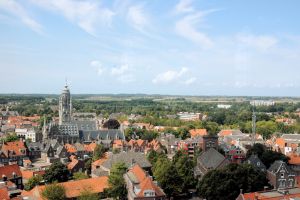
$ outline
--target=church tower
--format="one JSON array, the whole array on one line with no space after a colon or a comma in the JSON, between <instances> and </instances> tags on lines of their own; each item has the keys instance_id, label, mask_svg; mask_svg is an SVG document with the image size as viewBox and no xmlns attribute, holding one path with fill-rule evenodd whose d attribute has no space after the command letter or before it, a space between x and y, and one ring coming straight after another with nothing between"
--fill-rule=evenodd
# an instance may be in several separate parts
<instances>
[{"instance_id":1,"label":"church tower","mask_svg":"<svg viewBox=\"0 0 300 200\"><path fill-rule=\"evenodd\" d=\"M71 112L72 108L70 92L67 84L66 84L64 89L63 90L61 96L60 94L59 103L59 125L61 125L65 123L69 123L71 120Z\"/></svg>"}]
</instances>

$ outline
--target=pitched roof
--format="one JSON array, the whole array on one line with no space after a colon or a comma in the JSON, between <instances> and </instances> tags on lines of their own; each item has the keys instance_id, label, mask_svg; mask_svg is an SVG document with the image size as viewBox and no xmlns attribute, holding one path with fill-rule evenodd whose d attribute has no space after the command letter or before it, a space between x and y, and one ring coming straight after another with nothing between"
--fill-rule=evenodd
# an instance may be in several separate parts
<instances>
[{"instance_id":1,"label":"pitched roof","mask_svg":"<svg viewBox=\"0 0 300 200\"><path fill-rule=\"evenodd\" d=\"M252 154L248 159L247 161L249 165L250 164L264 171L266 170L266 167L263 163L258 157L257 155Z\"/></svg>"},{"instance_id":2,"label":"pitched roof","mask_svg":"<svg viewBox=\"0 0 300 200\"><path fill-rule=\"evenodd\" d=\"M128 167L131 166L132 162L133 161L138 164L143 168L147 168L152 166L143 153L138 152L134 152L130 151L131 152L122 152L117 154L113 154L102 164L105 168L109 169L113 166L112 165L118 162L124 162Z\"/></svg>"},{"instance_id":3,"label":"pitched roof","mask_svg":"<svg viewBox=\"0 0 300 200\"><path fill-rule=\"evenodd\" d=\"M191 136L191 137L195 137L200 136L207 135L207 130L205 129L191 129L189 132Z\"/></svg>"},{"instance_id":4,"label":"pitched roof","mask_svg":"<svg viewBox=\"0 0 300 200\"><path fill-rule=\"evenodd\" d=\"M201 153L198 158L197 161L197 162L201 162L202 165L206 167L206 169L215 169L223 163L226 159L224 156L215 149L213 148L211 148L206 151Z\"/></svg>"},{"instance_id":5,"label":"pitched roof","mask_svg":"<svg viewBox=\"0 0 300 200\"><path fill-rule=\"evenodd\" d=\"M155 192L155 196L165 196L165 195L161 188L160 188L154 183L150 177L148 177L144 170L137 164L135 164L129 171L128 173L132 173L137 180L137 184L139 184L140 188L140 190L137 195L139 197L144 197L144 192L147 190L151 190Z\"/></svg>"},{"instance_id":6,"label":"pitched roof","mask_svg":"<svg viewBox=\"0 0 300 200\"><path fill-rule=\"evenodd\" d=\"M104 176L102 177L92 178L79 180L71 181L61 183L57 183L65 188L66 192L66 197L69 198L75 198L79 196L83 192L87 190L93 193L99 193L103 192L105 188L108 188L108 177ZM34 197L37 199L42 200L41 194L42 192L45 188L45 186L37 186L28 192L22 192L22 196L25 197Z\"/></svg>"},{"instance_id":7,"label":"pitched roof","mask_svg":"<svg viewBox=\"0 0 300 200\"><path fill-rule=\"evenodd\" d=\"M0 189L0 199L3 200L9 200L10 199L7 187L3 187L1 188Z\"/></svg>"},{"instance_id":8,"label":"pitched roof","mask_svg":"<svg viewBox=\"0 0 300 200\"><path fill-rule=\"evenodd\" d=\"M21 170L23 180L24 179L29 179L35 175L43 175L45 174L45 170L34 171L28 170Z\"/></svg>"},{"instance_id":9,"label":"pitched roof","mask_svg":"<svg viewBox=\"0 0 300 200\"><path fill-rule=\"evenodd\" d=\"M300 165L300 156L296 154L292 153L294 154L290 154L289 157L290 158L288 162L289 164L296 165Z\"/></svg>"},{"instance_id":10,"label":"pitched roof","mask_svg":"<svg viewBox=\"0 0 300 200\"><path fill-rule=\"evenodd\" d=\"M72 159L72 160L67 166L68 169L71 170L79 163L79 160L75 159Z\"/></svg>"},{"instance_id":11,"label":"pitched roof","mask_svg":"<svg viewBox=\"0 0 300 200\"><path fill-rule=\"evenodd\" d=\"M0 177L3 177L3 175L7 177L9 179L13 178L13 174L15 174L19 177L23 176L22 175L21 170L20 172L20 167L16 164L12 164L14 165L7 165L0 167Z\"/></svg>"},{"instance_id":12,"label":"pitched roof","mask_svg":"<svg viewBox=\"0 0 300 200\"><path fill-rule=\"evenodd\" d=\"M284 166L288 172L288 173L292 173L292 172L288 165L284 162L280 160L276 160L269 168L268 171L273 173L277 173L282 165L284 165Z\"/></svg>"},{"instance_id":13,"label":"pitched roof","mask_svg":"<svg viewBox=\"0 0 300 200\"><path fill-rule=\"evenodd\" d=\"M9 153L9 151L14 153L12 154L14 155L18 155L16 156L22 155L26 155L24 154L26 153L21 151L26 150L26 147L24 142L22 141L15 141L13 142L7 142L2 145L2 150L7 156Z\"/></svg>"}]
</instances>

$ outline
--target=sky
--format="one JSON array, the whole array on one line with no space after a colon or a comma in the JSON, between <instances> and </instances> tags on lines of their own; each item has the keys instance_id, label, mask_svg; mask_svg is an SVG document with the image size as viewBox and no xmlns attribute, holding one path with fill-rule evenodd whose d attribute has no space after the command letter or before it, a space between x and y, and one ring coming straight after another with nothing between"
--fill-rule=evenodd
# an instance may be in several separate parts
<instances>
[{"instance_id":1,"label":"sky","mask_svg":"<svg viewBox=\"0 0 300 200\"><path fill-rule=\"evenodd\" d=\"M0 93L44 93L59 94L63 88L66 78L73 94L118 94L122 93L133 94L140 93L149 94L198 95L255 96L300 96L300 0L247 0L243 1L237 0L223 1L215 0L24 0L0 0Z\"/></svg>"}]
</instances>

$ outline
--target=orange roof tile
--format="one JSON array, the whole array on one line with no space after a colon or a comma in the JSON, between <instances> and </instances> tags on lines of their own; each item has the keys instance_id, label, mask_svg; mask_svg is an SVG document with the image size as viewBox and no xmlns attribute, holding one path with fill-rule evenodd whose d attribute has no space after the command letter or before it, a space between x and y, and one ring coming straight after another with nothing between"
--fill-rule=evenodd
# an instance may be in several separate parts
<instances>
[{"instance_id":1,"label":"orange roof tile","mask_svg":"<svg viewBox=\"0 0 300 200\"><path fill-rule=\"evenodd\" d=\"M43 170L37 171L25 170L21 170L23 180L24 179L29 179L35 175L44 175L45 173L45 171Z\"/></svg>"},{"instance_id":2,"label":"orange roof tile","mask_svg":"<svg viewBox=\"0 0 300 200\"><path fill-rule=\"evenodd\" d=\"M95 142L93 142L87 145L85 145L85 150L89 152L93 152L95 149L97 145Z\"/></svg>"},{"instance_id":3,"label":"orange roof tile","mask_svg":"<svg viewBox=\"0 0 300 200\"><path fill-rule=\"evenodd\" d=\"M290 154L292 155L289 155L290 160L287 162L290 164L296 165L300 165L300 156L295 154Z\"/></svg>"},{"instance_id":4,"label":"orange roof tile","mask_svg":"<svg viewBox=\"0 0 300 200\"><path fill-rule=\"evenodd\" d=\"M3 187L1 188L0 189L0 199L3 200L9 200L10 199L7 187Z\"/></svg>"},{"instance_id":5,"label":"orange roof tile","mask_svg":"<svg viewBox=\"0 0 300 200\"><path fill-rule=\"evenodd\" d=\"M142 147L140 146L145 145L146 142L144 141L146 140L138 139L136 142L139 147Z\"/></svg>"},{"instance_id":6,"label":"orange roof tile","mask_svg":"<svg viewBox=\"0 0 300 200\"><path fill-rule=\"evenodd\" d=\"M207 135L207 130L205 129L191 129L189 132L192 138L194 137Z\"/></svg>"},{"instance_id":7,"label":"orange roof tile","mask_svg":"<svg viewBox=\"0 0 300 200\"><path fill-rule=\"evenodd\" d=\"M280 148L284 148L285 146L285 140L282 138L276 138L275 144L276 143L279 147Z\"/></svg>"},{"instance_id":8,"label":"orange roof tile","mask_svg":"<svg viewBox=\"0 0 300 200\"><path fill-rule=\"evenodd\" d=\"M72 160L67 166L68 169L71 170L77 165L79 161L76 159L72 159Z\"/></svg>"},{"instance_id":9,"label":"orange roof tile","mask_svg":"<svg viewBox=\"0 0 300 200\"><path fill-rule=\"evenodd\" d=\"M105 188L108 188L108 177L105 176L94 178L92 178L65 182L61 183L57 183L65 188L66 192L66 197L69 198L75 198L81 195L81 193L87 190L91 192L92 193L99 193L103 192ZM41 194L42 192L45 188L45 186L36 186L36 187L32 189L33 190L27 192L25 191L21 192L23 197L33 196L37 199L42 200Z\"/></svg>"},{"instance_id":10,"label":"orange roof tile","mask_svg":"<svg viewBox=\"0 0 300 200\"><path fill-rule=\"evenodd\" d=\"M20 155L25 155L26 151L26 147L24 142L22 141L15 141L13 142L7 142L2 145L2 151L6 154L4 155L8 156L8 151L13 152L13 155L19 156Z\"/></svg>"},{"instance_id":11,"label":"orange roof tile","mask_svg":"<svg viewBox=\"0 0 300 200\"><path fill-rule=\"evenodd\" d=\"M232 135L233 130L222 130L219 134L219 136L223 137L221 136L227 136Z\"/></svg>"},{"instance_id":12,"label":"orange roof tile","mask_svg":"<svg viewBox=\"0 0 300 200\"><path fill-rule=\"evenodd\" d=\"M146 174L144 170L137 164L136 164L128 171L130 171L135 175L139 182L141 182L146 178Z\"/></svg>"}]
</instances>

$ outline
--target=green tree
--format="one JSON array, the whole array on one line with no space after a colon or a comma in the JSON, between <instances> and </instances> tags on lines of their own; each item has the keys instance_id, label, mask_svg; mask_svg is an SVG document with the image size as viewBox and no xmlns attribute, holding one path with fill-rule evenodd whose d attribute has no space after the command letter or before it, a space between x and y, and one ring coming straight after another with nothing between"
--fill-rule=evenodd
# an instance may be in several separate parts
<instances>
[{"instance_id":1,"label":"green tree","mask_svg":"<svg viewBox=\"0 0 300 200\"><path fill-rule=\"evenodd\" d=\"M247 164L237 165L239 164L230 164L222 169L212 170L205 174L203 178L198 182L197 189L200 196L209 200L212 200L216 199L221 200L235 200L239 194L241 188L245 192L251 192L263 190L264 186L268 186L268 182L265 174L258 170Z\"/></svg>"},{"instance_id":2,"label":"green tree","mask_svg":"<svg viewBox=\"0 0 300 200\"><path fill-rule=\"evenodd\" d=\"M182 180L176 168L171 161L167 158L159 158L155 164L153 174L155 178L159 183L162 188L168 197L175 196L182 192Z\"/></svg>"},{"instance_id":3,"label":"green tree","mask_svg":"<svg viewBox=\"0 0 300 200\"><path fill-rule=\"evenodd\" d=\"M5 139L5 142L11 142L19 140L19 137L15 134L17 133L11 133L7 135Z\"/></svg>"},{"instance_id":4,"label":"green tree","mask_svg":"<svg viewBox=\"0 0 300 200\"><path fill-rule=\"evenodd\" d=\"M105 149L103 146L104 145L98 144L97 144L94 150L93 155L93 161L95 161L103 157L106 150Z\"/></svg>"},{"instance_id":5,"label":"green tree","mask_svg":"<svg viewBox=\"0 0 300 200\"><path fill-rule=\"evenodd\" d=\"M82 172L75 172L73 175L73 179L76 180L86 179L90 177L89 176Z\"/></svg>"},{"instance_id":6,"label":"green tree","mask_svg":"<svg viewBox=\"0 0 300 200\"><path fill-rule=\"evenodd\" d=\"M69 172L65 165L60 162L56 162L52 164L49 169L46 170L44 176L44 180L49 183L56 182L63 182L67 181L69 176Z\"/></svg>"},{"instance_id":7,"label":"green tree","mask_svg":"<svg viewBox=\"0 0 300 200\"><path fill-rule=\"evenodd\" d=\"M43 179L44 178L40 175L36 175L36 176L31 177L28 181L24 186L24 189L28 191L35 187L36 186L40 184L40 183Z\"/></svg>"},{"instance_id":8,"label":"green tree","mask_svg":"<svg viewBox=\"0 0 300 200\"><path fill-rule=\"evenodd\" d=\"M113 165L110 171L109 180L108 178L109 187L108 192L109 196L110 196L115 199L126 199L127 193L126 184L124 179L123 176L126 172L127 168L125 164L126 163L117 163Z\"/></svg>"},{"instance_id":9,"label":"green tree","mask_svg":"<svg viewBox=\"0 0 300 200\"><path fill-rule=\"evenodd\" d=\"M96 200L100 199L99 195L95 193L93 193L90 191L86 189L87 190L85 190L81 192L79 198L78 196L78 200Z\"/></svg>"},{"instance_id":10,"label":"green tree","mask_svg":"<svg viewBox=\"0 0 300 200\"><path fill-rule=\"evenodd\" d=\"M264 164L268 169L272 163L277 160L281 160L287 163L289 158L283 154L279 152L271 151L273 150L268 150L267 147L262 144L256 143L248 150L247 155L246 153L247 158L251 156L252 154L256 154L258 157Z\"/></svg>"},{"instance_id":11,"label":"green tree","mask_svg":"<svg viewBox=\"0 0 300 200\"><path fill-rule=\"evenodd\" d=\"M48 200L65 200L66 196L65 188L61 185L57 184L49 184L51 185L46 185L45 189L42 192L42 197Z\"/></svg>"},{"instance_id":12,"label":"green tree","mask_svg":"<svg viewBox=\"0 0 300 200\"><path fill-rule=\"evenodd\" d=\"M184 192L188 192L188 189L192 189L195 188L196 184L196 180L194 177L194 167L195 165L193 159L188 156L187 152L185 152L182 150L177 152L173 158L173 164L175 167L182 181L182 191Z\"/></svg>"}]
</instances>

